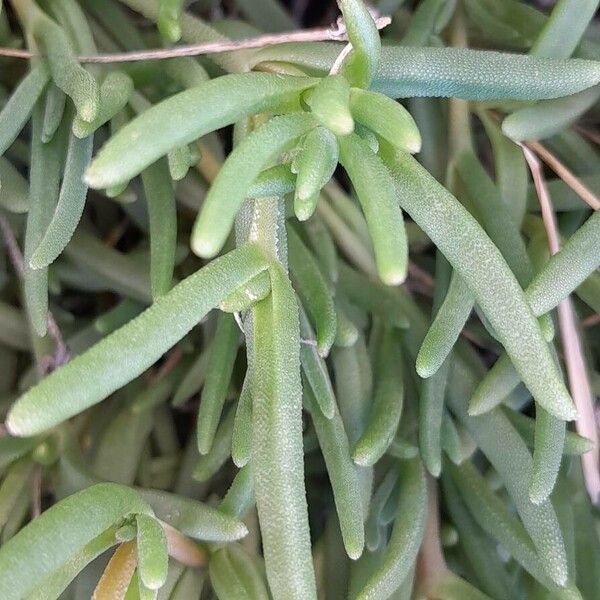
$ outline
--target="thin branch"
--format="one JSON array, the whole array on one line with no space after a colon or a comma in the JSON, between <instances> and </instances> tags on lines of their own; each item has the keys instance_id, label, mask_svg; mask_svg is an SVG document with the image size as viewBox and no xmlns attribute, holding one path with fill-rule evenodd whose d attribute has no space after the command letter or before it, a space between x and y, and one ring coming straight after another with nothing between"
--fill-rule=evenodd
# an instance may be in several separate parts
<instances>
[{"instance_id":1,"label":"thin branch","mask_svg":"<svg viewBox=\"0 0 600 600\"><path fill-rule=\"evenodd\" d=\"M417 588L419 596L429 597L429 593L435 585L449 570L441 547L439 518L438 489L437 481L428 476L427 481L428 510L424 536L417 560Z\"/></svg>"},{"instance_id":2,"label":"thin branch","mask_svg":"<svg viewBox=\"0 0 600 600\"><path fill-rule=\"evenodd\" d=\"M21 280L24 276L24 263L23 256L21 252L11 227L8 221L4 215L0 214L0 230L12 264L15 271Z\"/></svg>"},{"instance_id":3,"label":"thin branch","mask_svg":"<svg viewBox=\"0 0 600 600\"><path fill-rule=\"evenodd\" d=\"M425 287L431 290L434 288L435 283L433 277L425 270L420 267L412 261L409 261L408 266L408 272L409 276L420 283Z\"/></svg>"},{"instance_id":4,"label":"thin branch","mask_svg":"<svg viewBox=\"0 0 600 600\"><path fill-rule=\"evenodd\" d=\"M34 519L41 515L42 509L42 470L40 464L35 466L31 482L31 503L32 501L31 516Z\"/></svg>"},{"instance_id":5,"label":"thin branch","mask_svg":"<svg viewBox=\"0 0 600 600\"><path fill-rule=\"evenodd\" d=\"M255 49L292 42L347 41L347 31L342 21L338 20L337 24L330 27L263 35L239 40L212 42L194 45L187 45L168 48L105 54L83 55L78 57L79 62L87 64L135 62L214 54L243 50ZM31 51L4 47L0 47L0 56L24 59L36 58L42 56ZM379 17L375 22L378 29L382 29L391 23L390 17Z\"/></svg>"},{"instance_id":6,"label":"thin branch","mask_svg":"<svg viewBox=\"0 0 600 600\"><path fill-rule=\"evenodd\" d=\"M25 272L24 258L11 227L8 221L4 215L0 214L0 232L3 238L12 264L20 280L23 280ZM55 353L48 367L54 369L69 361L69 354L61 332L52 313L48 310L48 333L55 342Z\"/></svg>"},{"instance_id":7,"label":"thin branch","mask_svg":"<svg viewBox=\"0 0 600 600\"><path fill-rule=\"evenodd\" d=\"M585 328L593 327L594 326L600 324L600 314L596 313L594 314L589 316L583 320L581 322L581 326Z\"/></svg>"},{"instance_id":8,"label":"thin branch","mask_svg":"<svg viewBox=\"0 0 600 600\"><path fill-rule=\"evenodd\" d=\"M576 129L585 137L589 140L596 144L600 145L600 132L594 131L577 125Z\"/></svg>"},{"instance_id":9,"label":"thin branch","mask_svg":"<svg viewBox=\"0 0 600 600\"><path fill-rule=\"evenodd\" d=\"M593 445L591 450L581 456L582 467L586 487L593 503L600 504L600 467L599 438L594 411L594 402L580 337L578 333L571 299L568 297L558 305L558 317L562 343L570 390L579 415L575 423L577 432L591 441ZM544 225L546 229L551 253L556 254L560 249L560 238L550 196L545 183L540 162L530 149L523 145L523 151L532 174L541 208Z\"/></svg>"},{"instance_id":10,"label":"thin branch","mask_svg":"<svg viewBox=\"0 0 600 600\"><path fill-rule=\"evenodd\" d=\"M150 377L150 384L156 384L171 373L179 363L183 357L183 351L182 346L178 344L171 350L164 361Z\"/></svg>"},{"instance_id":11,"label":"thin branch","mask_svg":"<svg viewBox=\"0 0 600 600\"><path fill-rule=\"evenodd\" d=\"M544 146L538 142L524 142L522 145L539 156L576 194L594 210L600 210L600 200L586 185L551 152Z\"/></svg>"},{"instance_id":12,"label":"thin branch","mask_svg":"<svg viewBox=\"0 0 600 600\"><path fill-rule=\"evenodd\" d=\"M536 141L524 141L517 144L523 148L527 148L536 155L542 159L564 182L568 186L585 202L594 210L600 210L600 199L565 165L551 152L543 145ZM492 109L487 112L499 123L501 120L501 115Z\"/></svg>"}]
</instances>

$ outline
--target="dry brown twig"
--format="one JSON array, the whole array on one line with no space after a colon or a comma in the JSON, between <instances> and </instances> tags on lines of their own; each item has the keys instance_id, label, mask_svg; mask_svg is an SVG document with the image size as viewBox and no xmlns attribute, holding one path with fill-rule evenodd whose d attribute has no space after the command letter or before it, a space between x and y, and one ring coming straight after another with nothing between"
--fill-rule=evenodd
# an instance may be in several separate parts
<instances>
[{"instance_id":1,"label":"dry brown twig","mask_svg":"<svg viewBox=\"0 0 600 600\"><path fill-rule=\"evenodd\" d=\"M544 146L538 142L524 142L522 145L537 155L583 200L594 210L600 210L600 199L569 169L551 152Z\"/></svg>"},{"instance_id":2,"label":"dry brown twig","mask_svg":"<svg viewBox=\"0 0 600 600\"><path fill-rule=\"evenodd\" d=\"M596 313L594 314L593 314L581 321L581 325L586 328L595 326L596 325L600 324L600 314Z\"/></svg>"},{"instance_id":3,"label":"dry brown twig","mask_svg":"<svg viewBox=\"0 0 600 600\"><path fill-rule=\"evenodd\" d=\"M599 436L594 411L594 401L580 337L578 333L571 299L568 297L558 305L558 319L570 390L579 415L575 423L577 432L591 441L593 448L581 456L582 469L587 490L593 503L600 504L600 469ZM522 145L523 151L533 177L542 213L542 217L547 234L551 255L560 251L560 238L550 196L544 180L540 161L531 149L526 145Z\"/></svg>"},{"instance_id":4,"label":"dry brown twig","mask_svg":"<svg viewBox=\"0 0 600 600\"><path fill-rule=\"evenodd\" d=\"M517 144L533 153L535 158L540 157L558 176L567 185L585 202L594 210L600 210L600 199L565 165L561 162L559 158L538 141L524 141ZM501 118L500 114L493 110L489 110L488 114L492 116L496 121L500 122Z\"/></svg>"},{"instance_id":5,"label":"dry brown twig","mask_svg":"<svg viewBox=\"0 0 600 600\"><path fill-rule=\"evenodd\" d=\"M159 60L181 57L189 57L260 48L292 42L307 42L330 41L344 42L348 39L346 29L340 18L335 25L329 27L262 35L254 37L228 41L210 42L202 44L178 46L170 48L104 54L86 55L79 56L79 62L86 64L105 64ZM31 51L4 47L0 47L0 56L24 59L36 58L41 56ZM378 29L382 29L391 23L391 17L376 17L375 22Z\"/></svg>"},{"instance_id":6,"label":"dry brown twig","mask_svg":"<svg viewBox=\"0 0 600 600\"><path fill-rule=\"evenodd\" d=\"M0 214L0 231L9 255L12 264L19 279L23 279L25 271L25 265L23 256L11 227L8 221L4 215ZM69 360L69 355L68 350L61 332L55 319L50 310L48 313L48 333L55 343L55 351L54 355L48 362L48 364L42 366L42 371L52 370L60 366Z\"/></svg>"}]
</instances>

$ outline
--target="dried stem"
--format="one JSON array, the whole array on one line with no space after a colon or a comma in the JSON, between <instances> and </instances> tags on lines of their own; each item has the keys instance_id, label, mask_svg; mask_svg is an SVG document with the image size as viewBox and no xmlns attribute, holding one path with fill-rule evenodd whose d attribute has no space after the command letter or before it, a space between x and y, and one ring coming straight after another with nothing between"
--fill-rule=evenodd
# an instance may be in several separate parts
<instances>
[{"instance_id":1,"label":"dried stem","mask_svg":"<svg viewBox=\"0 0 600 600\"><path fill-rule=\"evenodd\" d=\"M155 384L171 373L179 363L183 357L183 350L181 345L176 345L169 353L164 361L150 377L150 383Z\"/></svg>"},{"instance_id":2,"label":"dried stem","mask_svg":"<svg viewBox=\"0 0 600 600\"><path fill-rule=\"evenodd\" d=\"M420 267L412 261L409 261L408 268L408 273L410 277L417 281L425 287L423 288L428 288L430 291L433 290L435 283L433 277L425 270Z\"/></svg>"},{"instance_id":3,"label":"dried stem","mask_svg":"<svg viewBox=\"0 0 600 600\"><path fill-rule=\"evenodd\" d=\"M201 44L180 46L169 48L106 54L85 55L79 56L79 62L88 64L135 62L214 54L251 49L255 49L292 42L343 41L348 41L346 29L342 21L338 20L337 24L330 27L263 35L239 40L212 42ZM25 59L36 58L41 55L30 51L5 47L0 47L0 56ZM378 30L386 27L392 20L388 17L380 17L375 20Z\"/></svg>"},{"instance_id":4,"label":"dried stem","mask_svg":"<svg viewBox=\"0 0 600 600\"><path fill-rule=\"evenodd\" d=\"M169 555L182 564L186 566L195 568L207 566L207 555L198 545L191 541L174 528L165 523L161 522L167 541Z\"/></svg>"},{"instance_id":5,"label":"dried stem","mask_svg":"<svg viewBox=\"0 0 600 600\"><path fill-rule=\"evenodd\" d=\"M442 550L440 538L439 515L438 495L437 482L432 478L428 476L428 511L425 531L423 540L417 560L417 583L419 598L421 594L428 598L428 593L439 580L443 576L449 571Z\"/></svg>"},{"instance_id":6,"label":"dried stem","mask_svg":"<svg viewBox=\"0 0 600 600\"><path fill-rule=\"evenodd\" d=\"M600 324L600 314L596 313L589 316L583 320L581 322L581 326L586 328L595 326L596 325Z\"/></svg>"},{"instance_id":7,"label":"dried stem","mask_svg":"<svg viewBox=\"0 0 600 600\"><path fill-rule=\"evenodd\" d=\"M127 542L120 545L116 550L107 565L93 593L91 600L120 600L124 599L132 577L134 574L137 564L136 546L134 542Z\"/></svg>"},{"instance_id":8,"label":"dried stem","mask_svg":"<svg viewBox=\"0 0 600 600\"><path fill-rule=\"evenodd\" d=\"M594 210L600 209L600 199L565 165L555 155L539 142L535 141L525 141L518 144L523 148L526 148L534 153L534 159L538 156L585 202ZM496 121L500 122L502 117L494 110L487 111Z\"/></svg>"},{"instance_id":9,"label":"dried stem","mask_svg":"<svg viewBox=\"0 0 600 600\"><path fill-rule=\"evenodd\" d=\"M594 210L600 210L600 199L569 169L552 153L544 146L538 142L524 142L522 145L539 156L576 194Z\"/></svg>"},{"instance_id":10,"label":"dried stem","mask_svg":"<svg viewBox=\"0 0 600 600\"><path fill-rule=\"evenodd\" d=\"M600 144L600 132L590 130L580 126L577 126L576 129L585 137L589 140L596 144Z\"/></svg>"},{"instance_id":11,"label":"dried stem","mask_svg":"<svg viewBox=\"0 0 600 600\"><path fill-rule=\"evenodd\" d=\"M8 221L4 215L0 214L0 230L12 264L20 280L22 280L25 272L25 267L23 255L20 249L13 231ZM55 343L55 353L49 368L54 369L69 361L69 354L61 332L54 317L50 311L48 313L48 332Z\"/></svg>"},{"instance_id":12,"label":"dried stem","mask_svg":"<svg viewBox=\"0 0 600 600\"><path fill-rule=\"evenodd\" d=\"M565 362L567 369L570 391L579 414L576 423L577 432L593 442L593 448L581 456L582 467L587 490L594 504L600 503L600 469L599 438L594 411L594 404L591 386L586 367L584 354L577 328L571 299L567 298L558 305L558 317ZM547 234L551 253L556 254L560 249L560 238L550 197L544 179L540 162L532 151L523 145L523 151L533 177L542 212L542 217Z\"/></svg>"},{"instance_id":13,"label":"dried stem","mask_svg":"<svg viewBox=\"0 0 600 600\"><path fill-rule=\"evenodd\" d=\"M31 481L31 504L32 502L31 515L32 519L34 519L41 515L42 509L41 505L42 487L42 470L40 465L36 465L34 469Z\"/></svg>"}]
</instances>

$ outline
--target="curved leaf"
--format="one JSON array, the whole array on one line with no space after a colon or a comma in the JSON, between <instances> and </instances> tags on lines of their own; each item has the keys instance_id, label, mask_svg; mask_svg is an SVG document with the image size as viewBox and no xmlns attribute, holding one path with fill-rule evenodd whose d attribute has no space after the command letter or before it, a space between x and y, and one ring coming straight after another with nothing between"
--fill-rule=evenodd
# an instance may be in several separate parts
<instances>
[{"instance_id":1,"label":"curved leaf","mask_svg":"<svg viewBox=\"0 0 600 600\"><path fill-rule=\"evenodd\" d=\"M296 100L300 92L314 85L316 81L310 78L288 77L264 73L247 73L220 77L175 95L147 110L120 130L101 150L88 169L85 179L92 188L106 188L126 182L173 148L189 143L212 131L230 125L246 116L271 110L288 102ZM178 127L173 122L173 117L177 117Z\"/></svg>"},{"instance_id":2,"label":"curved leaf","mask_svg":"<svg viewBox=\"0 0 600 600\"><path fill-rule=\"evenodd\" d=\"M7 600L19 600L31 593L44 578L62 567L75 556L78 551L88 544L112 525L133 514L152 514L150 507L137 493L119 484L103 483L91 487L70 496L50 508L24 528L3 546L0 552L0 595Z\"/></svg>"},{"instance_id":3,"label":"curved leaf","mask_svg":"<svg viewBox=\"0 0 600 600\"><path fill-rule=\"evenodd\" d=\"M536 400L550 412L561 418L571 420L576 416L576 410L549 352L543 336L520 287L498 250L460 203L435 180L409 155L393 151L387 153L387 162L393 170L399 200L407 211L423 229L467 283L526 384Z\"/></svg>"},{"instance_id":4,"label":"curved leaf","mask_svg":"<svg viewBox=\"0 0 600 600\"><path fill-rule=\"evenodd\" d=\"M65 170L58 200L54 213L41 241L33 253L30 262L31 268L38 269L46 267L56 259L70 241L83 213L87 191L87 186L83 180L83 174L88 165L92 155L93 145L93 136L81 139L71 135L66 159Z\"/></svg>"},{"instance_id":5,"label":"curved leaf","mask_svg":"<svg viewBox=\"0 0 600 600\"><path fill-rule=\"evenodd\" d=\"M317 349L320 356L327 356L335 338L337 325L334 302L328 286L312 254L306 247L298 234L293 227L287 227L288 248L291 277L297 292L316 329L317 339Z\"/></svg>"},{"instance_id":6,"label":"curved leaf","mask_svg":"<svg viewBox=\"0 0 600 600\"><path fill-rule=\"evenodd\" d=\"M286 275L280 267L273 265L271 269L271 295L257 304L253 310L253 331L254 363L252 367L251 391L253 398L253 441L252 470L268 580L274 600L286 600L316 598L316 588L310 549L310 539L304 485L302 435L301 427L302 389L300 378L298 310L294 294Z\"/></svg>"},{"instance_id":7,"label":"curved leaf","mask_svg":"<svg viewBox=\"0 0 600 600\"><path fill-rule=\"evenodd\" d=\"M418 458L403 463L400 475L400 496L398 504L398 516L395 521L390 540L383 557L382 561L358 595L356 600L372 600L388 596L398 588L415 562L424 532L427 506L427 495L425 474Z\"/></svg>"},{"instance_id":8,"label":"curved leaf","mask_svg":"<svg viewBox=\"0 0 600 600\"><path fill-rule=\"evenodd\" d=\"M167 492L157 490L139 489L139 494L152 508L157 517L190 538L201 541L223 543L239 540L247 535L248 531L246 526L239 520L222 511L197 501Z\"/></svg>"},{"instance_id":9,"label":"curved leaf","mask_svg":"<svg viewBox=\"0 0 600 600\"><path fill-rule=\"evenodd\" d=\"M318 127L307 134L302 146L301 152L295 161L297 176L294 203L294 211L299 221L304 221L310 218L315 210L319 194L324 185L330 180L338 164L339 152L337 141L332 132L323 127Z\"/></svg>"},{"instance_id":10,"label":"curved leaf","mask_svg":"<svg viewBox=\"0 0 600 600\"><path fill-rule=\"evenodd\" d=\"M260 252L251 246L246 246L216 260L179 284L140 315L87 351L53 373L23 395L12 408L7 419L7 426L14 435L25 436L44 431L95 404L139 375L149 367L198 323L210 309L215 307L223 297L265 269L266 264Z\"/></svg>"},{"instance_id":11,"label":"curved leaf","mask_svg":"<svg viewBox=\"0 0 600 600\"><path fill-rule=\"evenodd\" d=\"M413 154L420 151L422 143L420 133L414 120L408 111L399 103L383 95L355 88L351 90L350 107L352 114L357 121L399 148Z\"/></svg>"},{"instance_id":12,"label":"curved leaf","mask_svg":"<svg viewBox=\"0 0 600 600\"><path fill-rule=\"evenodd\" d=\"M396 285L402 283L406 277L408 260L408 244L401 211L398 206L395 195L394 185L389 172L378 156L371 151L366 142L355 134L340 139L340 159L349 175L363 209L373 243L378 272L383 282L389 285Z\"/></svg>"},{"instance_id":13,"label":"curved leaf","mask_svg":"<svg viewBox=\"0 0 600 600\"><path fill-rule=\"evenodd\" d=\"M167 578L168 560L167 540L162 527L154 517L144 514L136 515L137 533L136 539L138 570L140 578L144 585L152 590L157 590L163 586Z\"/></svg>"},{"instance_id":14,"label":"curved leaf","mask_svg":"<svg viewBox=\"0 0 600 600\"><path fill-rule=\"evenodd\" d=\"M375 368L375 377L376 383L371 411L365 430L354 446L352 455L353 461L362 466L372 466L383 456L394 439L402 413L404 397L404 378L402 368L402 354L397 333L387 329L382 335L380 346L376 351Z\"/></svg>"},{"instance_id":15,"label":"curved leaf","mask_svg":"<svg viewBox=\"0 0 600 600\"><path fill-rule=\"evenodd\" d=\"M339 0L338 4L342 12L349 40L352 45L352 52L344 63L344 72L356 87L368 88L377 71L380 59L381 44L378 30L372 17L362 0Z\"/></svg>"},{"instance_id":16,"label":"curved leaf","mask_svg":"<svg viewBox=\"0 0 600 600\"><path fill-rule=\"evenodd\" d=\"M326 418L319 407L309 386L305 386L304 396L315 428L333 491L334 499L345 549L350 558L356 560L362 555L364 544L364 519L360 485L357 468L351 458L349 441L337 406L334 407L334 414L332 418Z\"/></svg>"},{"instance_id":17,"label":"curved leaf","mask_svg":"<svg viewBox=\"0 0 600 600\"><path fill-rule=\"evenodd\" d=\"M194 225L191 241L192 248L197 255L207 258L214 257L223 246L234 222L235 216L246 197L247 190L268 162L278 157L281 152L288 148L298 139L317 125L314 117L305 113L297 113L273 118L246 137L231 153L218 174L206 197L200 213Z\"/></svg>"},{"instance_id":18,"label":"curved leaf","mask_svg":"<svg viewBox=\"0 0 600 600\"><path fill-rule=\"evenodd\" d=\"M200 454L208 454L212 445L225 401L237 353L239 342L239 330L234 318L228 314L221 314L218 318L214 336L208 351L209 355L206 367L206 376L201 398L197 424L197 443Z\"/></svg>"},{"instance_id":19,"label":"curved leaf","mask_svg":"<svg viewBox=\"0 0 600 600\"><path fill-rule=\"evenodd\" d=\"M350 99L350 85L347 79L341 75L334 75L323 78L310 92L306 101L315 117L327 128L340 137L354 132L354 121L349 107Z\"/></svg>"},{"instance_id":20,"label":"curved leaf","mask_svg":"<svg viewBox=\"0 0 600 600\"><path fill-rule=\"evenodd\" d=\"M28 73L14 90L12 94L0 112L0 156L6 151L15 140L29 119L36 103L44 91L48 83L50 75L45 65L41 64L36 66Z\"/></svg>"}]
</instances>

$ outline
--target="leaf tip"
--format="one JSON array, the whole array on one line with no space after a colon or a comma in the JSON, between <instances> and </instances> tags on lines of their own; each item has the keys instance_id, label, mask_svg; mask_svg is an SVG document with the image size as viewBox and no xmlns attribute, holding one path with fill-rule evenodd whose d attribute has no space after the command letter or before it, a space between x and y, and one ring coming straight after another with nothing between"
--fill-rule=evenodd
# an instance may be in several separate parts
<instances>
[{"instance_id":1,"label":"leaf tip","mask_svg":"<svg viewBox=\"0 0 600 600\"><path fill-rule=\"evenodd\" d=\"M215 244L213 240L207 239L203 234L193 233L191 240L191 249L196 255L202 258L212 258L219 252L219 247Z\"/></svg>"},{"instance_id":2,"label":"leaf tip","mask_svg":"<svg viewBox=\"0 0 600 600\"><path fill-rule=\"evenodd\" d=\"M333 118L330 120L329 126L333 132L337 135L341 136L345 136L349 135L354 132L355 127L355 123L353 118L350 113L345 113L341 112Z\"/></svg>"},{"instance_id":3,"label":"leaf tip","mask_svg":"<svg viewBox=\"0 0 600 600\"><path fill-rule=\"evenodd\" d=\"M415 367L418 375L423 379L427 379L433 376L436 372L438 370L436 365L432 363L423 351L421 350L417 356L416 363Z\"/></svg>"},{"instance_id":4,"label":"leaf tip","mask_svg":"<svg viewBox=\"0 0 600 600\"><path fill-rule=\"evenodd\" d=\"M422 139L420 134L417 130L416 133L407 140L406 145L406 150L411 154L416 154L420 152L422 148Z\"/></svg>"}]
</instances>

